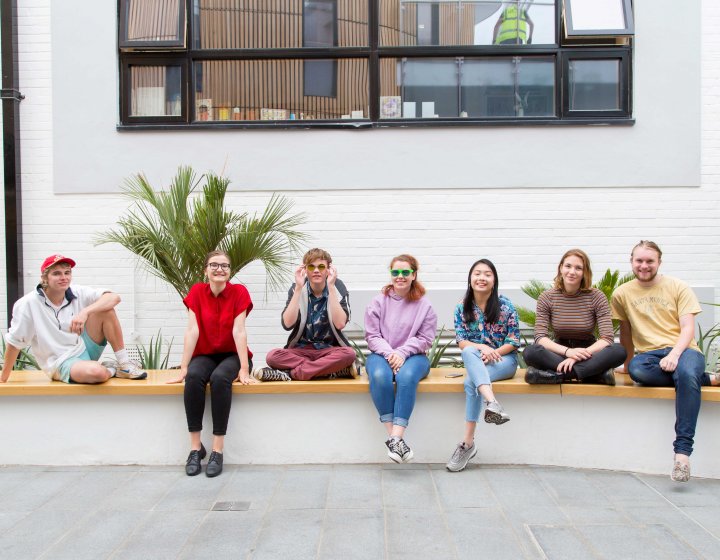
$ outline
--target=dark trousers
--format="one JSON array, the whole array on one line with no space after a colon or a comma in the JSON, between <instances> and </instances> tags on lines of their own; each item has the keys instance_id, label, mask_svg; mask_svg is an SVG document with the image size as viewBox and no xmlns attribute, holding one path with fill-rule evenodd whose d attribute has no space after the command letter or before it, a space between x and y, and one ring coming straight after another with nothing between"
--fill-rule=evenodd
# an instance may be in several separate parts
<instances>
[{"instance_id":1,"label":"dark trousers","mask_svg":"<svg viewBox=\"0 0 720 560\"><path fill-rule=\"evenodd\" d=\"M617 367L623 364L626 358L626 351L622 345L614 343L593 354L590 359L577 362L571 371L571 377L580 381L592 383L594 377L599 375L611 368ZM534 344L525 348L522 354L527 365L543 370L556 371L560 363L567 358L548 350L539 344ZM594 340L585 341L575 340L558 340L557 343L572 348L586 348L595 342Z\"/></svg>"},{"instance_id":2,"label":"dark trousers","mask_svg":"<svg viewBox=\"0 0 720 560\"><path fill-rule=\"evenodd\" d=\"M240 362L237 353L219 353L221 354L200 355L192 358L189 365L184 390L184 401L189 433L201 431L206 399L206 386L210 382L211 398L211 407L213 422L213 434L221 436L226 434L232 398L232 383L237 378L240 368Z\"/></svg>"}]
</instances>

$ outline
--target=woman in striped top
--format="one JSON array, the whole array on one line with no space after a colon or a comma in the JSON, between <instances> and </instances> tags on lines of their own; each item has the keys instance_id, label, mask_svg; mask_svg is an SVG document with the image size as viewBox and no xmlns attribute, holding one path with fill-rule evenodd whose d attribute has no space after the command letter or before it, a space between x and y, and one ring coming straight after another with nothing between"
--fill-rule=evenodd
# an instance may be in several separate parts
<instances>
[{"instance_id":1,"label":"woman in striped top","mask_svg":"<svg viewBox=\"0 0 720 560\"><path fill-rule=\"evenodd\" d=\"M579 249L571 249L564 254L559 264L553 288L542 293L538 300L536 312L535 343L524 350L523 356L528 367L525 379L528 384L548 384L576 380L586 383L597 383L615 385L614 368L624 363L626 352L622 345L615 343L610 311L607 299L601 291L592 287L592 272L587 254ZM599 338L594 337L599 332Z\"/></svg>"}]
</instances>

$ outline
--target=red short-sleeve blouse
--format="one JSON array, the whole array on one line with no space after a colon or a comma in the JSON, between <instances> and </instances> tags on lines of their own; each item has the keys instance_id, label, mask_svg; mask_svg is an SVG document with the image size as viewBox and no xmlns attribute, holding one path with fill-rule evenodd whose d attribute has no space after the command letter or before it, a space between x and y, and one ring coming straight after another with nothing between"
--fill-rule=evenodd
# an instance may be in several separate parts
<instances>
[{"instance_id":1,"label":"red short-sleeve blouse","mask_svg":"<svg viewBox=\"0 0 720 560\"><path fill-rule=\"evenodd\" d=\"M243 285L228 282L224 290L214 297L208 283L200 283L193 285L190 291L183 301L187 308L195 313L199 329L199 337L194 351L193 356L237 351L232 331L235 318L243 312L249 314L253 307L249 292ZM248 348L248 357L252 358L252 354Z\"/></svg>"}]
</instances>

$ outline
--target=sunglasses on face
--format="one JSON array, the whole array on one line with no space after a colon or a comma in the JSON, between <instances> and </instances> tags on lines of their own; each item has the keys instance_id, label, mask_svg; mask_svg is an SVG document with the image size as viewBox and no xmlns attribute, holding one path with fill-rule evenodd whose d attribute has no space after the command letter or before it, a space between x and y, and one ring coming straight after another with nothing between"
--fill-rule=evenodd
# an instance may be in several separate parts
<instances>
[{"instance_id":1,"label":"sunglasses on face","mask_svg":"<svg viewBox=\"0 0 720 560\"><path fill-rule=\"evenodd\" d=\"M311 264L307 264L309 265L306 265L306 270L310 272L314 272L316 269L321 272L325 271L327 267L325 264L315 265Z\"/></svg>"},{"instance_id":2,"label":"sunglasses on face","mask_svg":"<svg viewBox=\"0 0 720 560\"><path fill-rule=\"evenodd\" d=\"M216 270L219 268L224 271L228 271L230 269L230 265L227 263L222 263L210 262L209 264L208 262L208 267L212 270Z\"/></svg>"},{"instance_id":3,"label":"sunglasses on face","mask_svg":"<svg viewBox=\"0 0 720 560\"><path fill-rule=\"evenodd\" d=\"M392 277L396 277L400 276L405 277L409 277L414 271L410 269L391 269L390 272Z\"/></svg>"}]
</instances>

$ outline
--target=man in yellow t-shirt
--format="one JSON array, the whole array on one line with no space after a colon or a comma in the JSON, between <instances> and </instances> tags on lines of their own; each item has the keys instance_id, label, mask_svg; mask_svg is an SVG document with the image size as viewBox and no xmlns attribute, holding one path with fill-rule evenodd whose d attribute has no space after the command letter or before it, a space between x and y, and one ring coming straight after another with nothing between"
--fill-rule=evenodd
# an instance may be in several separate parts
<instances>
[{"instance_id":1,"label":"man in yellow t-shirt","mask_svg":"<svg viewBox=\"0 0 720 560\"><path fill-rule=\"evenodd\" d=\"M686 283L674 278L658 274L662 253L656 242L642 240L631 252L631 264L635 279L618 287L614 292L611 305L613 319L620 320L620 341L628 353L624 368L635 382L651 386L674 386L676 390L676 438L674 442L675 460L671 476L673 481L686 482L690 479L689 457L693 449L693 441L701 400L701 385L718 384L718 376L705 374L705 360L695 341L695 316L702 311L695 295Z\"/></svg>"}]
</instances>

